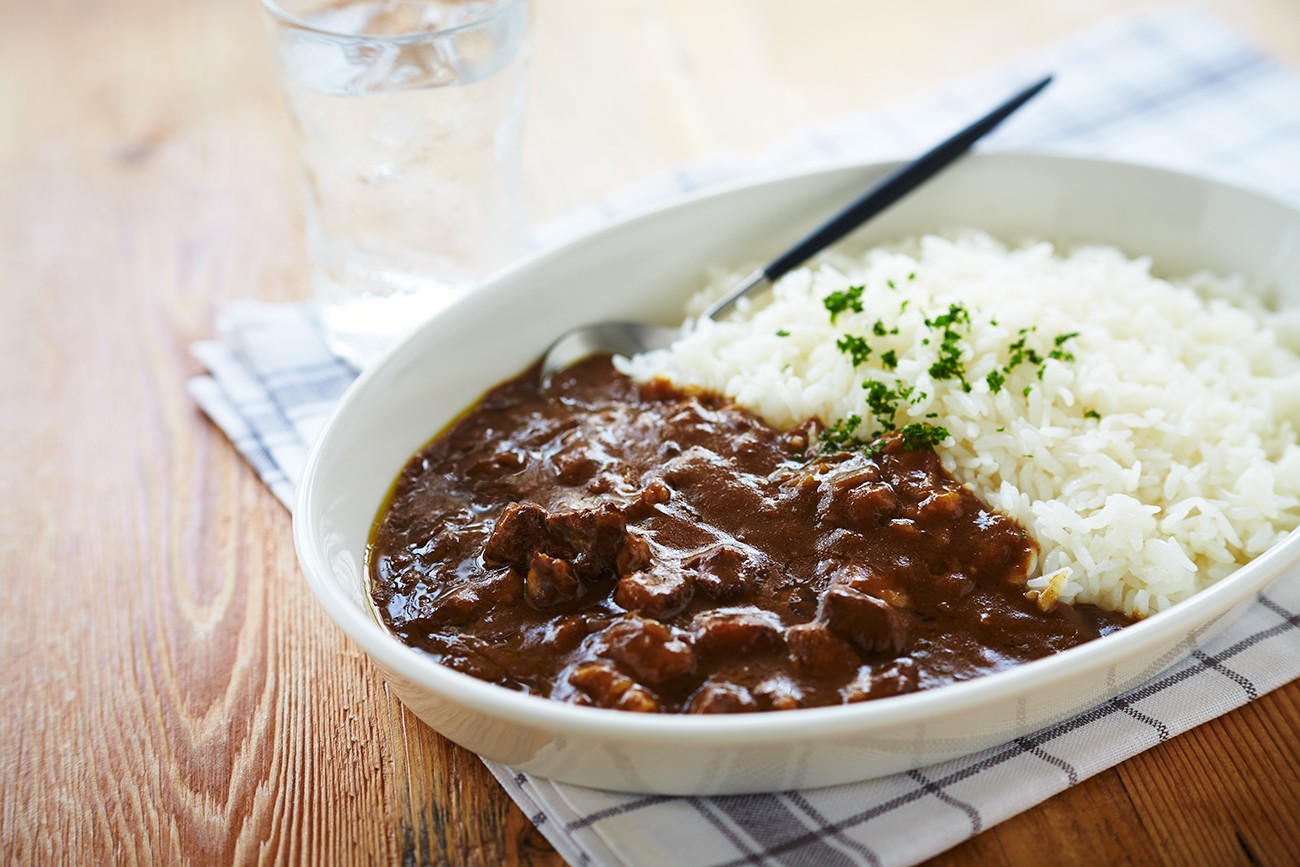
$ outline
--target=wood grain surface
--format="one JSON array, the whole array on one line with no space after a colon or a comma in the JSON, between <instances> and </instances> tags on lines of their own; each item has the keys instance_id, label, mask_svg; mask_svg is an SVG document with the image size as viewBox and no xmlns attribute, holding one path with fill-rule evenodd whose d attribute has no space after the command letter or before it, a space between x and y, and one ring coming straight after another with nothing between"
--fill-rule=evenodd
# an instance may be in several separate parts
<instances>
[{"instance_id":1,"label":"wood grain surface","mask_svg":"<svg viewBox=\"0 0 1300 867\"><path fill-rule=\"evenodd\" d=\"M289 300L305 296L296 153L255 0L5 0L0 35L0 349L0 579L7 601L0 618L0 860L9 863L418 863L555 864L561 861L471 754L444 741L403 710L368 663L314 605L293 557L287 514L184 394L184 381L199 370L187 347L212 333L214 312L231 299ZM724 148L760 151L799 126L908 95L1146 3L1129 0L809 0L538 0L527 149L529 194L534 217L552 216L682 162ZM1293 864L1300 849L1300 684L1293 684L1108 771L940 856L940 864L1023 865L1048 863ZM1293 0L1224 0L1202 4L1286 61L1300 66L1300 5Z\"/></svg>"}]
</instances>

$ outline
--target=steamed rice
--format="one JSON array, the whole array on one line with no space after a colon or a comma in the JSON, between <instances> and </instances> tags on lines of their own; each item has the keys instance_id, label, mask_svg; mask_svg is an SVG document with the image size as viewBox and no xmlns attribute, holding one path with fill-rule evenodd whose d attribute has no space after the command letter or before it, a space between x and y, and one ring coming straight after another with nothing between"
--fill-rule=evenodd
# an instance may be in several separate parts
<instances>
[{"instance_id":1,"label":"steamed rice","mask_svg":"<svg viewBox=\"0 0 1300 867\"><path fill-rule=\"evenodd\" d=\"M1286 339L1282 315L1265 309L1239 278L1199 276L1173 282L1152 277L1149 259L1129 259L1113 248L1085 247L1063 254L1045 242L1008 247L981 232L964 232L945 237L925 236L851 258L833 256L784 277L767 297L741 302L728 322L706 322L671 348L619 361L623 371L641 381L660 375L680 387L722 392L775 426L790 427L814 417L829 425L856 414L862 439L879 429L861 383L870 380L916 387L895 418L898 427L914 422L943 426L950 435L936 448L948 469L989 504L1025 525L1041 547L1039 570L1028 586L1045 602L1091 603L1141 616L1166 608L1214 582L1273 545L1300 522L1300 448L1295 441L1300 405L1300 357ZM936 379L929 373L940 352L940 331L928 323L956 303L969 313L970 325L957 328L968 391L955 379ZM832 324L824 298L860 285L862 312L845 311ZM872 354L858 367L835 344L844 335L863 336ZM736 274L723 274L693 302L695 311L735 283ZM1044 360L1006 368L1020 338ZM996 370L1007 378L997 390L987 377ZM897 360L893 370L882 360L891 349Z\"/></svg>"}]
</instances>

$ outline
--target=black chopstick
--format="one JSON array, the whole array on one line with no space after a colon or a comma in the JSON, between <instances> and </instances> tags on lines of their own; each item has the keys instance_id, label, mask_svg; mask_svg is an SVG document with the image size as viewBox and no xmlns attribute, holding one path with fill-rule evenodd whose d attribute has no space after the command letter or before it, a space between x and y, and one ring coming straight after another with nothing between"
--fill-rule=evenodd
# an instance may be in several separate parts
<instances>
[{"instance_id":1,"label":"black chopstick","mask_svg":"<svg viewBox=\"0 0 1300 867\"><path fill-rule=\"evenodd\" d=\"M764 268L763 273L769 280L774 281L815 254L837 241L869 219L884 210L962 155L977 141L992 130L1051 83L1053 76L1049 75L1040 81L1024 89L975 122L966 127L921 156L889 173L836 215Z\"/></svg>"}]
</instances>

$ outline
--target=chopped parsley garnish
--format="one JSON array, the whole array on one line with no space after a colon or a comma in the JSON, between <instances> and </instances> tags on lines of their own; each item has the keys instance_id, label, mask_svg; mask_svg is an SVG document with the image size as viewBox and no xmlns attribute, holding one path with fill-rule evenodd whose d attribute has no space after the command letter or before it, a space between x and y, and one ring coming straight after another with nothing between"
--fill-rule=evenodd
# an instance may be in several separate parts
<instances>
[{"instance_id":1,"label":"chopped parsley garnish","mask_svg":"<svg viewBox=\"0 0 1300 867\"><path fill-rule=\"evenodd\" d=\"M864 439L855 434L863 425L863 418L853 414L829 426L820 437L822 452L857 449L874 456L885 447L884 438L895 431L904 450L932 449L951 435L946 428L926 422L905 423L898 413L908 404L918 405L928 396L903 380L885 377L893 382L869 379L861 383L874 428ZM973 390L967 378L966 362L972 348L968 342L973 328L971 312L961 304L953 303L943 312L922 320L930 331L917 336L920 346L935 346L927 374L935 381L955 381L965 393ZM1020 392L1026 399L1032 394L1034 379L1043 380L1047 361L1070 362L1076 358L1067 345L1080 334L1076 332L1061 333L1048 341L1033 336L1038 330L1032 326L1020 329L1015 340L1006 345L1006 364L992 367L984 377L990 393L997 394L1008 388L1012 373L1018 367L1027 366L1035 372ZM882 318L872 322L869 334L843 334L836 339L836 348L846 355L856 369L875 357L886 371L898 370L899 350L889 349L876 354L867 340L900 334L899 325L887 326ZM822 300L833 324L841 313L864 313L864 286L852 286L829 294ZM1100 413L1090 408L1083 416L1100 421ZM898 312L906 311L910 300L902 299ZM928 412L925 419L938 419L938 413ZM898 289L893 279L885 281L890 288ZM910 272L906 280L916 280L917 272ZM777 336L788 336L789 332L782 328ZM994 327L999 327L996 319L989 320Z\"/></svg>"},{"instance_id":2,"label":"chopped parsley garnish","mask_svg":"<svg viewBox=\"0 0 1300 867\"><path fill-rule=\"evenodd\" d=\"M960 382L963 390L969 392L971 388L965 377L965 368L961 357L960 334L956 329L960 324L970 328L970 313L961 305L951 304L948 312L924 321L930 328L943 331L937 359L928 371L935 380L956 379Z\"/></svg>"},{"instance_id":3,"label":"chopped parsley garnish","mask_svg":"<svg viewBox=\"0 0 1300 867\"><path fill-rule=\"evenodd\" d=\"M907 278L910 282L911 281L915 280L916 276L916 272L910 272Z\"/></svg>"},{"instance_id":4,"label":"chopped parsley garnish","mask_svg":"<svg viewBox=\"0 0 1300 867\"><path fill-rule=\"evenodd\" d=\"M1066 342L1078 336L1078 332L1062 333L1053 339L1054 348L1049 351L1046 356L1027 344L1029 334L1036 332L1036 327L1019 329L1019 338L1008 346L1009 357L1006 366L999 372L995 370L989 377L990 388L996 392L992 382L995 372L1004 383L1006 375L1019 366L1026 363L1037 367L1035 374L1037 380L1043 380L1047 360L1069 362L1075 360L1075 355L1062 347ZM1027 386L1023 393L1027 397L1030 390Z\"/></svg>"},{"instance_id":5,"label":"chopped parsley garnish","mask_svg":"<svg viewBox=\"0 0 1300 867\"><path fill-rule=\"evenodd\" d=\"M881 433L874 434L871 441L864 441L853 435L861 420L857 415L851 415L829 426L820 436L820 450L822 454L860 449L869 457L877 456L886 446ZM941 426L920 422L906 424L899 432L901 446L906 451L931 450L949 436L948 430Z\"/></svg>"},{"instance_id":6,"label":"chopped parsley garnish","mask_svg":"<svg viewBox=\"0 0 1300 867\"><path fill-rule=\"evenodd\" d=\"M941 349L940 360L931 365L929 372L933 379L957 379L961 384L963 391L970 391L971 387L964 377L964 366L960 360L959 356L945 345Z\"/></svg>"},{"instance_id":7,"label":"chopped parsley garnish","mask_svg":"<svg viewBox=\"0 0 1300 867\"><path fill-rule=\"evenodd\" d=\"M781 329L775 332L776 336L781 337L790 337L790 332L785 329Z\"/></svg>"},{"instance_id":8,"label":"chopped parsley garnish","mask_svg":"<svg viewBox=\"0 0 1300 867\"><path fill-rule=\"evenodd\" d=\"M1028 345L1030 334L1038 330L1032 326L1018 331L1019 337L1006 346L1006 367L992 369L984 379L988 384L988 390L995 394L1002 390L1011 371L1025 363L1037 368L1034 373L1036 380L1041 380L1048 361L1074 361L1074 352L1065 349L1065 344L1079 336L1078 330L1063 334L1058 334L1052 340L1053 348L1045 355ZM1026 386L1022 392L1025 397L1030 396L1031 386Z\"/></svg>"},{"instance_id":9,"label":"chopped parsley garnish","mask_svg":"<svg viewBox=\"0 0 1300 867\"><path fill-rule=\"evenodd\" d=\"M849 356L855 368L864 363L873 352L864 337L846 334L839 338L836 343L837 349Z\"/></svg>"},{"instance_id":10,"label":"chopped parsley garnish","mask_svg":"<svg viewBox=\"0 0 1300 867\"><path fill-rule=\"evenodd\" d=\"M926 397L925 392L917 392L914 386L905 384L897 380L892 388L884 383L876 380L868 380L861 385L867 393L866 398L867 404L880 428L871 435L878 438L881 434L898 429L894 419L902 402L917 404Z\"/></svg>"},{"instance_id":11,"label":"chopped parsley garnish","mask_svg":"<svg viewBox=\"0 0 1300 867\"><path fill-rule=\"evenodd\" d=\"M1039 365L1043 360L1040 354L1032 348L1026 348L1027 335L1032 329L1021 329L1019 339L1009 345L1009 360L1004 371L1008 373L1026 361L1032 364Z\"/></svg>"},{"instance_id":12,"label":"chopped parsley garnish","mask_svg":"<svg viewBox=\"0 0 1300 867\"><path fill-rule=\"evenodd\" d=\"M947 312L936 317L932 320L927 319L926 324L931 327L949 329L954 325L961 324L969 325L971 320L968 311L961 305L951 303Z\"/></svg>"},{"instance_id":13,"label":"chopped parsley garnish","mask_svg":"<svg viewBox=\"0 0 1300 867\"><path fill-rule=\"evenodd\" d=\"M882 432L895 430L896 426L893 420L898 408L898 404L905 399L898 391L877 380L868 380L861 385L867 391L866 400L877 422L882 427Z\"/></svg>"},{"instance_id":14,"label":"chopped parsley garnish","mask_svg":"<svg viewBox=\"0 0 1300 867\"><path fill-rule=\"evenodd\" d=\"M852 414L832 424L822 432L819 438L819 448L822 453L827 453L846 450L863 445L862 441L855 436L855 432L861 423L861 419L858 415Z\"/></svg>"},{"instance_id":15,"label":"chopped parsley garnish","mask_svg":"<svg viewBox=\"0 0 1300 867\"><path fill-rule=\"evenodd\" d=\"M906 425L901 429L901 436L903 448L908 451L916 451L926 449L932 449L949 436L949 432L944 427L917 422Z\"/></svg>"},{"instance_id":16,"label":"chopped parsley garnish","mask_svg":"<svg viewBox=\"0 0 1300 867\"><path fill-rule=\"evenodd\" d=\"M1048 358L1063 362L1076 360L1073 354L1061 348L1065 342L1078 336L1078 331L1057 336L1054 340L1055 348L1048 353Z\"/></svg>"},{"instance_id":17,"label":"chopped parsley garnish","mask_svg":"<svg viewBox=\"0 0 1300 867\"><path fill-rule=\"evenodd\" d=\"M862 295L865 287L860 285L850 287L844 291L835 291L823 299L823 304L830 314L830 320L833 325L838 315L847 311L858 312L863 312Z\"/></svg>"}]
</instances>

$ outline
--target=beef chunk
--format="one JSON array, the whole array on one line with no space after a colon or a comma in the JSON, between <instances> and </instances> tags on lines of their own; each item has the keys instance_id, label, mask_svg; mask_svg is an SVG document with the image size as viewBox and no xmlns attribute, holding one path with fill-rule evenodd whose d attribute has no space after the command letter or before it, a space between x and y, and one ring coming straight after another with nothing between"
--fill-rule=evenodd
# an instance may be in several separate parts
<instances>
[{"instance_id":1,"label":"beef chunk","mask_svg":"<svg viewBox=\"0 0 1300 867\"><path fill-rule=\"evenodd\" d=\"M828 472L818 478L820 484L819 519L831 526L850 528L863 528L877 525L894 513L898 507L898 498L892 486L884 479L878 466L868 456L854 455L831 466Z\"/></svg>"},{"instance_id":2,"label":"beef chunk","mask_svg":"<svg viewBox=\"0 0 1300 867\"><path fill-rule=\"evenodd\" d=\"M512 503L506 507L496 522L484 548L484 559L489 566L500 565L509 565L520 571L525 571L535 552L544 550L547 539L546 521L548 514L542 507L532 503Z\"/></svg>"},{"instance_id":3,"label":"beef chunk","mask_svg":"<svg viewBox=\"0 0 1300 867\"><path fill-rule=\"evenodd\" d=\"M780 619L775 613L752 607L706 612L697 616L692 623L695 631L693 643L697 651L703 654L730 656L738 656L779 647L782 642L782 625Z\"/></svg>"},{"instance_id":4,"label":"beef chunk","mask_svg":"<svg viewBox=\"0 0 1300 867\"><path fill-rule=\"evenodd\" d=\"M693 597L693 584L681 573L673 571L661 571L647 572L639 571L624 576L619 581L614 594L614 601L627 610L660 620L665 620L682 611Z\"/></svg>"},{"instance_id":5,"label":"beef chunk","mask_svg":"<svg viewBox=\"0 0 1300 867\"><path fill-rule=\"evenodd\" d=\"M453 587L435 598L412 601L405 627L412 630L431 631L450 626L462 626L479 619L496 606L517 603L524 592L518 581L506 573L486 576L480 581Z\"/></svg>"},{"instance_id":6,"label":"beef chunk","mask_svg":"<svg viewBox=\"0 0 1300 867\"><path fill-rule=\"evenodd\" d=\"M613 576L620 552L628 535L625 516L618 508L607 502L593 509L583 509L554 513L546 522L550 537L561 551L572 552L570 558L575 572L583 581L594 581Z\"/></svg>"},{"instance_id":7,"label":"beef chunk","mask_svg":"<svg viewBox=\"0 0 1300 867\"><path fill-rule=\"evenodd\" d=\"M588 612L578 612L560 616L550 621L540 639L540 651L552 653L569 653L576 649L587 636L608 626L609 620L595 616Z\"/></svg>"},{"instance_id":8,"label":"beef chunk","mask_svg":"<svg viewBox=\"0 0 1300 867\"><path fill-rule=\"evenodd\" d=\"M627 514L630 519L638 521L644 520L654 514L656 507L670 501L672 494L671 489L661 480L655 479L648 484L627 507Z\"/></svg>"},{"instance_id":9,"label":"beef chunk","mask_svg":"<svg viewBox=\"0 0 1300 867\"><path fill-rule=\"evenodd\" d=\"M605 662L585 662L575 667L568 677L568 682L597 706L606 708L644 712L655 712L659 710L659 704L653 694Z\"/></svg>"},{"instance_id":10,"label":"beef chunk","mask_svg":"<svg viewBox=\"0 0 1300 867\"><path fill-rule=\"evenodd\" d=\"M534 608L543 609L574 600L581 594L581 586L569 562L550 557L544 553L538 552L533 556L525 578L525 597Z\"/></svg>"},{"instance_id":11,"label":"beef chunk","mask_svg":"<svg viewBox=\"0 0 1300 867\"><path fill-rule=\"evenodd\" d=\"M698 690L690 700L687 709L687 713L704 714L750 712L758 709L758 705L751 693L744 686L728 683L709 683Z\"/></svg>"},{"instance_id":12,"label":"beef chunk","mask_svg":"<svg viewBox=\"0 0 1300 867\"><path fill-rule=\"evenodd\" d=\"M771 710L790 710L802 707L805 699L803 691L799 687L790 677L783 675L777 675L767 679L753 689L753 694Z\"/></svg>"},{"instance_id":13,"label":"beef chunk","mask_svg":"<svg viewBox=\"0 0 1300 867\"><path fill-rule=\"evenodd\" d=\"M404 625L406 629L431 630L446 626L459 626L478 618L487 607L489 603L474 585L465 585L442 595L428 605L427 611L406 621Z\"/></svg>"},{"instance_id":14,"label":"beef chunk","mask_svg":"<svg viewBox=\"0 0 1300 867\"><path fill-rule=\"evenodd\" d=\"M644 569L650 565L652 557L649 545L642 539L629 532L624 538L616 559L615 568L618 575L626 576Z\"/></svg>"},{"instance_id":15,"label":"beef chunk","mask_svg":"<svg viewBox=\"0 0 1300 867\"><path fill-rule=\"evenodd\" d=\"M612 625L600 635L601 655L611 659L625 667L638 679L649 684L658 684L694 670L695 658L691 647L679 639L665 626L657 621L643 618L633 615Z\"/></svg>"},{"instance_id":16,"label":"beef chunk","mask_svg":"<svg viewBox=\"0 0 1300 867\"><path fill-rule=\"evenodd\" d=\"M856 681L850 684L840 692L844 701L850 703L887 697L916 691L919 687L919 674L915 662L907 658L896 661L883 668L867 673L865 669Z\"/></svg>"},{"instance_id":17,"label":"beef chunk","mask_svg":"<svg viewBox=\"0 0 1300 867\"><path fill-rule=\"evenodd\" d=\"M846 494L843 507L845 516L853 525L864 526L880 522L892 515L897 510L898 500L892 488L884 484L872 484L861 486Z\"/></svg>"},{"instance_id":18,"label":"beef chunk","mask_svg":"<svg viewBox=\"0 0 1300 867\"><path fill-rule=\"evenodd\" d=\"M603 463L588 451L583 449L575 449L559 453L552 458L557 480L562 486L575 487L583 485L590 481L603 467Z\"/></svg>"},{"instance_id":19,"label":"beef chunk","mask_svg":"<svg viewBox=\"0 0 1300 867\"><path fill-rule=\"evenodd\" d=\"M754 583L760 579L766 570L751 554L729 545L720 545L687 560L686 567L694 571L696 584L712 598L722 602L733 602L743 597Z\"/></svg>"},{"instance_id":20,"label":"beef chunk","mask_svg":"<svg viewBox=\"0 0 1300 867\"><path fill-rule=\"evenodd\" d=\"M568 577L584 582L607 580L648 566L650 561L649 545L627 531L625 514L612 504L603 503L593 508L550 513L535 503L512 503L502 512L484 546L484 561L490 566L507 565L526 576L536 569L542 570L541 585L561 584L569 586ZM578 592L530 591L529 600L542 607L557 603L559 596L569 599L576 598ZM559 567L553 561L563 562L567 566ZM560 574L567 567L568 576Z\"/></svg>"},{"instance_id":21,"label":"beef chunk","mask_svg":"<svg viewBox=\"0 0 1300 867\"><path fill-rule=\"evenodd\" d=\"M918 512L921 517L932 520L956 519L963 514L964 508L963 498L960 490L949 488L940 488L929 493L918 505Z\"/></svg>"},{"instance_id":22,"label":"beef chunk","mask_svg":"<svg viewBox=\"0 0 1300 867\"><path fill-rule=\"evenodd\" d=\"M845 584L835 584L827 590L822 603L822 616L830 630L865 652L894 655L901 653L907 642L908 628L907 616L883 600Z\"/></svg>"},{"instance_id":23,"label":"beef chunk","mask_svg":"<svg viewBox=\"0 0 1300 867\"><path fill-rule=\"evenodd\" d=\"M828 630L824 623L813 622L792 627L787 631L786 639L789 656L797 668L818 677L843 677L852 673L861 663L860 657L848 643Z\"/></svg>"}]
</instances>

